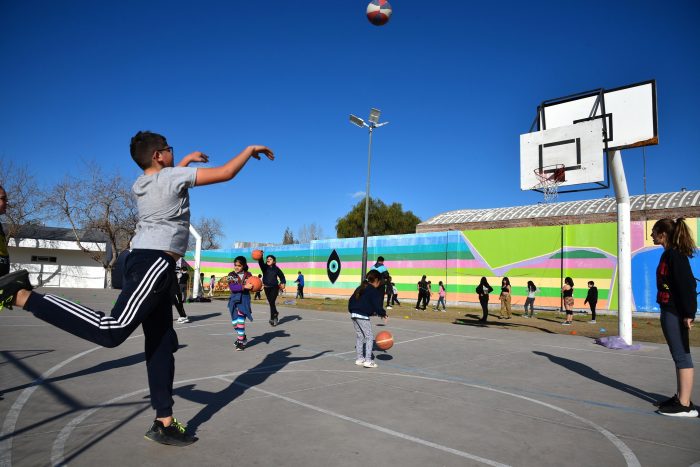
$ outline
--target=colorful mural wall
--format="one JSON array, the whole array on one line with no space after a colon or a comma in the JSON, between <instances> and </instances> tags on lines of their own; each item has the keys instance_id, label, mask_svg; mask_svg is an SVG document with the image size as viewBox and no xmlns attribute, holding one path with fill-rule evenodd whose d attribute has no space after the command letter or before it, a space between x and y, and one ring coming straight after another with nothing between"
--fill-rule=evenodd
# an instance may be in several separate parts
<instances>
[{"instance_id":1,"label":"colorful mural wall","mask_svg":"<svg viewBox=\"0 0 700 467\"><path fill-rule=\"evenodd\" d=\"M564 277L571 276L575 283L575 308L584 308L588 280L594 281L599 290L598 310L617 310L616 271L617 232L615 223L590 224L441 232L373 237L368 239L368 269L379 255L383 256L404 305L413 306L417 297L416 284L424 274L432 283L432 291L437 293L439 280L446 284L448 302L479 303L474 290L484 275L495 289L490 300L496 304L502 276L509 276L513 289L513 306L517 307L525 302L527 280L531 280L539 287L535 306L559 308L560 304L560 288ZM271 246L265 251L274 255L287 278L288 290L293 293L297 271L305 275L305 294L348 297L357 285L361 271L362 238L320 240L308 244ZM655 296L655 271L662 249L653 245L649 236L653 222L632 222L632 274L633 306L636 311L658 312ZM239 254L248 258L252 274L260 273L257 263L250 260L252 248L202 251L201 270L207 278L211 275L221 278L231 272L233 258ZM697 256L690 261L696 277L700 277L700 260ZM687 219L696 240L700 219ZM339 260L331 266L329 258L334 250ZM188 252L187 259L192 261L194 253ZM335 274L328 274L329 266ZM334 283L331 276L338 276Z\"/></svg>"}]
</instances>

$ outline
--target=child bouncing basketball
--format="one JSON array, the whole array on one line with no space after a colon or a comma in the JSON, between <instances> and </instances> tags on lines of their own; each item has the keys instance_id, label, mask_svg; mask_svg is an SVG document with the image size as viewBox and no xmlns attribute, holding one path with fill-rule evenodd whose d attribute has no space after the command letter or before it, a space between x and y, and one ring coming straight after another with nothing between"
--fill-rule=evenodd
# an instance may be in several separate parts
<instances>
[{"instance_id":1,"label":"child bouncing basketball","mask_svg":"<svg viewBox=\"0 0 700 467\"><path fill-rule=\"evenodd\" d=\"M234 270L228 274L228 283L231 294L228 304L228 308L231 315L231 319L235 330L236 336L235 346L237 351L244 351L247 343L247 338L245 332L245 318L253 322L251 304L250 291L254 286L246 281L253 275L248 270L248 266L245 257L241 256L237 256L234 260Z\"/></svg>"},{"instance_id":2,"label":"child bouncing basketball","mask_svg":"<svg viewBox=\"0 0 700 467\"><path fill-rule=\"evenodd\" d=\"M191 162L208 162L208 156L198 151L188 154L174 167L174 150L163 136L148 131L137 133L131 140L130 150L132 158L144 172L135 182L132 188L137 200L139 222L132 243L132 250L126 262L123 287L109 315L92 309L58 296L33 292L26 269L0 278L0 307L17 305L32 313L37 317L76 336L105 347L116 347L125 341L141 324L145 339L145 352L151 404L156 412L156 418L145 436L149 439L165 445L186 446L196 441L173 416L174 353L178 346L177 336L172 326L171 295L171 282L176 281L175 266L187 249L190 219L188 190L193 187L229 181L241 170L251 157L259 159L261 154L273 161L273 152L265 146L249 146L222 166L211 168L196 168L188 167Z\"/></svg>"},{"instance_id":3,"label":"child bouncing basketball","mask_svg":"<svg viewBox=\"0 0 700 467\"><path fill-rule=\"evenodd\" d=\"M383 286L384 282L380 272L376 270L370 270L366 276L366 280L357 288L349 299L348 308L356 334L356 359L355 364L367 368L376 368L377 364L374 361L372 353L373 342L374 338L370 320L370 316L377 315L381 317L386 322L388 318L383 307Z\"/></svg>"}]
</instances>

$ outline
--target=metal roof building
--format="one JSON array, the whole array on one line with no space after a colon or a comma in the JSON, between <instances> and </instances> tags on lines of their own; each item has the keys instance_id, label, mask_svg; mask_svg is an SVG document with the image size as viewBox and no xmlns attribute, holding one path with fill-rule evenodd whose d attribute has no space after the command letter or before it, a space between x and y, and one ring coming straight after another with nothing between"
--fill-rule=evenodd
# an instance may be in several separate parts
<instances>
[{"instance_id":1,"label":"metal roof building","mask_svg":"<svg viewBox=\"0 0 700 467\"><path fill-rule=\"evenodd\" d=\"M472 230L532 226L581 224L611 222L617 221L616 199L611 197L597 199L488 209L469 209L450 211L437 215L416 226L416 233L452 230ZM700 190L630 196L631 210L631 220L638 220L686 217L700 217Z\"/></svg>"}]
</instances>

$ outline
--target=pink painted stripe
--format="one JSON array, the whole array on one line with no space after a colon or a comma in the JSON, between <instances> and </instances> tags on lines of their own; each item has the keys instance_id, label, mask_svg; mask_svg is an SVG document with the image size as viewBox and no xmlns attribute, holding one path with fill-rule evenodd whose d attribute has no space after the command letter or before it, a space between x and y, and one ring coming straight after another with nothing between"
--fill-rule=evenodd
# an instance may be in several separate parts
<instances>
[{"instance_id":1,"label":"pink painted stripe","mask_svg":"<svg viewBox=\"0 0 700 467\"><path fill-rule=\"evenodd\" d=\"M201 261L200 264L200 268L225 268L231 270L233 269L233 262L217 262L205 261ZM190 265L194 266L194 261L192 261ZM248 266L251 266L250 262Z\"/></svg>"},{"instance_id":2,"label":"pink painted stripe","mask_svg":"<svg viewBox=\"0 0 700 467\"><path fill-rule=\"evenodd\" d=\"M601 268L601 269L614 267L615 263L611 260L606 258L578 258L574 259L564 259L564 266L567 268L577 269L582 268ZM560 267L561 263L560 259L550 259L538 262L522 266L514 265L514 267L526 269L531 268L548 268L557 269Z\"/></svg>"},{"instance_id":3,"label":"pink painted stripe","mask_svg":"<svg viewBox=\"0 0 700 467\"><path fill-rule=\"evenodd\" d=\"M465 260L451 259L449 260L420 260L390 261L384 262L389 270L394 269L417 268L481 268L486 266L478 260ZM278 262L279 266L285 269L296 269L317 268L324 269L326 266L326 262L316 261L311 261L307 262ZM233 262L223 262L201 261L201 268L233 268ZM359 269L361 266L361 261L348 261L342 263L342 267ZM250 260L248 263L250 267L256 267L256 263ZM367 263L370 268L375 262L372 261Z\"/></svg>"},{"instance_id":4,"label":"pink painted stripe","mask_svg":"<svg viewBox=\"0 0 700 467\"><path fill-rule=\"evenodd\" d=\"M633 252L637 251L641 249L645 246L645 241L644 222L631 222L631 251Z\"/></svg>"},{"instance_id":5,"label":"pink painted stripe","mask_svg":"<svg viewBox=\"0 0 700 467\"><path fill-rule=\"evenodd\" d=\"M447 263L447 268L476 268L483 267L483 264L477 260L457 260L453 259L448 261L442 260L418 260L396 261L386 261L385 265L391 272L391 269L418 268L444 268ZM326 268L326 262L313 262L277 262L281 267L293 269L312 268ZM342 261L342 267L347 268L361 268L361 261ZM369 261L367 266L371 267L375 261Z\"/></svg>"}]
</instances>

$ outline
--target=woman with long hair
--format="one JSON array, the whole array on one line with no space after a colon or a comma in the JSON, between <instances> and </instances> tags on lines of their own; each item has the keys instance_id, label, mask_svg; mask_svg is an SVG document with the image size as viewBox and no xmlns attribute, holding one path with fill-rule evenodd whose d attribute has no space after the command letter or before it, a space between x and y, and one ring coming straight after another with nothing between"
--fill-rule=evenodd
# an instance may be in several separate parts
<instances>
[{"instance_id":1,"label":"woman with long hair","mask_svg":"<svg viewBox=\"0 0 700 467\"><path fill-rule=\"evenodd\" d=\"M573 320L573 314L574 298L573 300L574 284L572 278L567 276L564 280L564 284L561 289L563 298L564 306L566 313L566 320L561 324L566 325L571 325Z\"/></svg>"},{"instance_id":2,"label":"woman with long hair","mask_svg":"<svg viewBox=\"0 0 700 467\"><path fill-rule=\"evenodd\" d=\"M482 309L482 317L479 321L484 323L487 321L488 313L489 294L494 290L487 281L486 277L482 277L479 284L476 289Z\"/></svg>"},{"instance_id":3,"label":"woman with long hair","mask_svg":"<svg viewBox=\"0 0 700 467\"><path fill-rule=\"evenodd\" d=\"M698 412L691 402L691 394L694 376L694 369L689 346L689 332L693 325L697 308L696 284L689 260L697 252L697 247L683 218L675 220L671 219L662 219L656 222L652 229L651 236L653 243L664 248L656 271L657 299L661 314L660 319L663 332L676 367L677 393L667 400L659 403L657 412L663 415L681 417L698 417Z\"/></svg>"},{"instance_id":4,"label":"woman with long hair","mask_svg":"<svg viewBox=\"0 0 700 467\"><path fill-rule=\"evenodd\" d=\"M534 314L534 307L535 295L537 288L532 280L527 282L527 288L528 294L524 306L524 318L532 318ZM528 306L530 310L530 314L528 317Z\"/></svg>"},{"instance_id":5,"label":"woman with long hair","mask_svg":"<svg viewBox=\"0 0 700 467\"><path fill-rule=\"evenodd\" d=\"M501 288L501 292L499 298L501 303L500 314L499 318L506 319L512 319L511 310L511 285L508 277L503 277L502 282Z\"/></svg>"}]
</instances>

